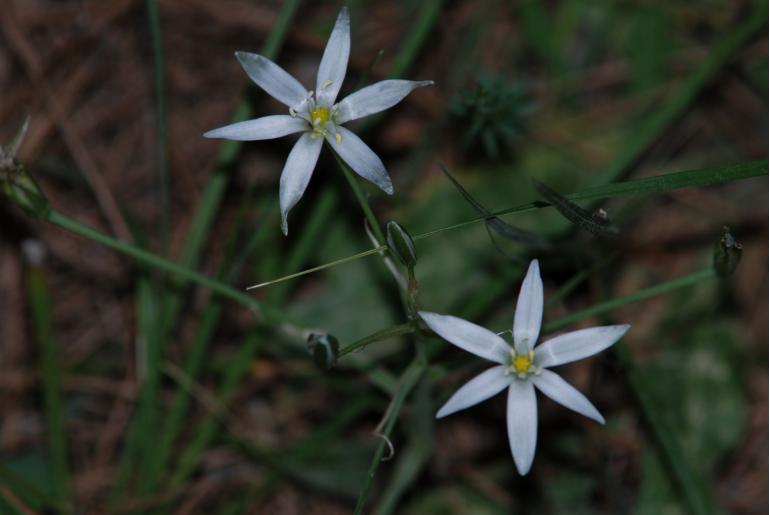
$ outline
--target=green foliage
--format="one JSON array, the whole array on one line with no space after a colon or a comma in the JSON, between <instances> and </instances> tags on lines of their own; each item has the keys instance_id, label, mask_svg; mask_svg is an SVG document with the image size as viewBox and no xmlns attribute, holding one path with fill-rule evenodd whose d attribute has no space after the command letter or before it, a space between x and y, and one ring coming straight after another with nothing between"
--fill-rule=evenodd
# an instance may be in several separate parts
<instances>
[{"instance_id":1,"label":"green foliage","mask_svg":"<svg viewBox=\"0 0 770 515\"><path fill-rule=\"evenodd\" d=\"M425 339L402 308L404 294L376 256L391 251L412 267L419 251L420 306L477 320L496 318L498 305L509 304L522 274L518 265L489 251L484 230L453 230L484 222L485 228L527 250L546 250L545 238L560 243L577 238L573 223L603 235L614 228L592 210L594 201L611 198L623 207L648 195L767 176L767 160L706 166L712 156L682 159L657 148L707 87L726 69L736 70L755 87L767 84L766 64L747 69L732 58L766 23L761 16L750 17L709 41L698 36L704 59L680 64L677 52L693 50L674 29L681 6L591 4L573 0L555 4L528 0L513 9L521 28L498 55L482 55L478 62L502 61L499 71L480 72L473 88L462 90L450 106L449 123L463 131L464 151L492 159L481 167L441 178L420 177L420 187L404 187L389 205L372 207L360 179L340 164L354 196L327 184L292 239L275 238L275 188L230 192L241 143L224 141L184 234L178 261L149 249L146 241L123 242L53 210L32 176L14 160L5 161L0 181L4 196L31 214L123 255L131 262L136 334L141 346L142 388L121 446L121 468L113 497L116 507L128 499L161 503L153 513L170 512L180 492L187 493L210 451L221 446L259 469L259 481L222 503L223 513L243 513L287 482L306 492L357 505L358 512L420 514L597 513L596 492L608 497L614 483L580 460L583 434L563 430L550 447L556 456L532 478L514 484L509 455L502 453L450 477L432 474L437 453L455 452L453 448L435 448L435 382L447 375L446 347ZM648 413L635 514L710 513L709 483L744 436L748 409L743 374L746 351L735 320L710 309L721 302L712 289L692 288L714 279L714 269L705 269L612 298L595 297L597 283L616 282L614 254L593 263L573 263L570 249L558 245L555 251L573 276L553 298L580 297L582 309L548 322L544 329L551 332L589 317L608 317L621 306L671 294L670 316L649 338L659 345L643 367L627 356L628 376L612 374L612 389L632 388L638 397L617 410ZM0 511L16 512L9 491L35 510L66 511L70 501L66 414L48 295L40 274L30 278L33 323L37 331L48 443L45 450L4 459L0 467ZM259 444L234 432L230 413L236 393L249 382L249 370L263 354L302 376L292 387L301 398L307 388L329 388L341 408L313 422L300 442L281 449ZM414 19L395 58L386 74L400 79L423 52L443 14L441 0L401 6ZM157 92L160 198L163 218L167 217L166 99L159 15L154 1L148 0ZM231 193L243 204L221 258L207 255L217 218ZM619 83L608 82L609 93L581 92L587 74L602 73L597 57L608 54L612 66L618 49L628 70ZM286 2L260 52L275 57L300 2ZM485 52L467 39L445 89L450 94L469 79L458 70L477 71L472 60ZM740 256L735 241L724 236L716 246L715 269L719 274L733 271ZM239 272L244 264L257 280L320 273L245 293ZM577 117L577 110L596 100L616 102L617 112L602 119ZM431 157L447 119L424 133L413 146ZM414 186L419 167L405 161L393 167L395 182ZM533 119L532 78L551 95L539 120ZM484 2L474 30L483 34L495 12L495 2ZM221 322L242 315L251 323L243 335L231 335ZM212 292L201 312L190 302L193 284ZM527 176L549 182L554 188L536 188L557 210L539 202ZM387 224L386 237L378 220L393 216L418 233L409 234L395 222ZM529 61L549 75L513 75ZM244 98L235 111L234 120L247 119L252 109ZM375 250L361 233L364 217L374 233ZM114 374L90 361L77 370ZM342 214L355 199L364 216ZM382 461L392 442L397 450L391 461ZM641 174L626 178L649 155ZM221 333L234 340L213 348ZM194 308L196 320L178 331ZM313 357L327 370L323 373L309 365ZM519 167L504 165L515 152ZM198 271L213 262L216 274ZM469 221L469 204L477 216Z\"/></svg>"},{"instance_id":2,"label":"green foliage","mask_svg":"<svg viewBox=\"0 0 770 515\"><path fill-rule=\"evenodd\" d=\"M514 147L527 131L528 119L535 109L525 84L519 80L514 81L487 71L481 71L478 76L474 88L461 90L458 97L449 104L450 113L457 119L456 125L463 129L463 148L466 152L480 146L487 158L494 160L510 155Z\"/></svg>"}]
</instances>

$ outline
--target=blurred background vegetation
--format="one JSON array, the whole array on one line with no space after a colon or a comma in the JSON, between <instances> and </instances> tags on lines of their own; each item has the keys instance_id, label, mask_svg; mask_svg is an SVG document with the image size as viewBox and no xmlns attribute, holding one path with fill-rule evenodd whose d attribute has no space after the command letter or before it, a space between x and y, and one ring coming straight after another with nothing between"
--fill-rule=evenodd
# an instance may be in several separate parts
<instances>
[{"instance_id":1,"label":"blurred background vegetation","mask_svg":"<svg viewBox=\"0 0 770 515\"><path fill-rule=\"evenodd\" d=\"M351 513L380 440L375 433L413 353L412 339L396 337L343 357L332 371L320 371L287 321L335 336L343 346L404 320L397 288L377 255L258 290L252 298L275 316L259 317L248 307L67 231L60 223L35 220L4 199L0 210L0 513ZM768 508L768 184L766 176L714 186L620 197L601 203L621 235L602 239L575 227L550 208L506 216L505 221L550 237L551 248L539 252L491 239L481 223L418 239L420 302L423 309L460 316L498 331L509 330L525 258L540 257L546 291L546 321L710 267L715 242L726 224L743 246L743 262L729 279L706 279L570 324L567 328L629 322L633 328L617 349L560 370L595 403L609 421L604 428L541 398L538 453L531 474L519 478L509 454L502 397L436 422L432 417L442 401L484 364L438 340L431 341L429 366L406 398L391 436L393 457L379 465L364 512L410 514L766 513ZM352 0L352 58L342 95L361 84L388 77L435 80L437 86L416 91L393 111L357 127L389 168L397 193L389 198L363 183L380 221L395 219L415 235L468 220L477 215L439 169L439 159L486 209L498 210L539 200L532 177L565 194L593 186L672 172L767 159L767 5L743 0L659 1L385 1ZM324 152L305 196L292 213L292 235L282 237L278 214L278 177L293 139L237 144L206 140L200 134L237 117L284 112L250 83L232 55L235 49L265 53L309 86L340 4L333 2L214 0L6 0L0 8L0 142L10 142L27 113L32 121L18 157L59 213L238 288L371 249L359 208L329 153Z\"/></svg>"}]
</instances>

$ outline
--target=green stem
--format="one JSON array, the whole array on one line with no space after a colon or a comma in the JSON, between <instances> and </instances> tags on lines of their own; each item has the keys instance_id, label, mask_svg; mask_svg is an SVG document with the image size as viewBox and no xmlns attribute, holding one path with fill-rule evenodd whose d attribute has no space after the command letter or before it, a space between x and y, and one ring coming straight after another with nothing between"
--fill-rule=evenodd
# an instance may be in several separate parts
<instances>
[{"instance_id":1,"label":"green stem","mask_svg":"<svg viewBox=\"0 0 770 515\"><path fill-rule=\"evenodd\" d=\"M139 263L164 271L169 272L181 279L188 280L208 288L214 292L225 297L243 304L251 309L258 315L264 315L264 307L255 299L242 291L221 282L135 246L107 235L81 223L67 217L53 209L47 217L48 221L69 231L96 242L132 258Z\"/></svg>"},{"instance_id":2,"label":"green stem","mask_svg":"<svg viewBox=\"0 0 770 515\"><path fill-rule=\"evenodd\" d=\"M386 241L384 234L358 182L353 172L347 164L334 152L335 158L346 179L354 193L363 212L380 246L384 245Z\"/></svg>"},{"instance_id":3,"label":"green stem","mask_svg":"<svg viewBox=\"0 0 770 515\"><path fill-rule=\"evenodd\" d=\"M373 343L402 335L413 333L415 328L412 322L409 322L384 329L358 340L355 342L341 349L338 354L338 358L343 356L361 349Z\"/></svg>"},{"instance_id":4,"label":"green stem","mask_svg":"<svg viewBox=\"0 0 770 515\"><path fill-rule=\"evenodd\" d=\"M573 201L610 198L617 196L647 193L665 192L688 187L702 187L767 175L768 169L768 160L759 160L750 162L685 171L621 182L598 187L593 187L564 196ZM368 250L327 263L251 286L250 290L278 283L389 250L386 244L377 248ZM427 238L443 232L464 227L485 221L486 217L478 217L466 221L413 236L415 241ZM531 202L492 213L492 216L498 216L521 213L549 207L545 202Z\"/></svg>"}]
</instances>

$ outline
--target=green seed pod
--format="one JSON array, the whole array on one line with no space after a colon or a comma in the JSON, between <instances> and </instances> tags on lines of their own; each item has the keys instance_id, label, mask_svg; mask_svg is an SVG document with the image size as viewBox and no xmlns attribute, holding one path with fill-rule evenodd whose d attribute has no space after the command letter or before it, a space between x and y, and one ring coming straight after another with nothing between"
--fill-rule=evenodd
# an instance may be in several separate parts
<instances>
[{"instance_id":1,"label":"green seed pod","mask_svg":"<svg viewBox=\"0 0 770 515\"><path fill-rule=\"evenodd\" d=\"M33 217L44 218L50 213L50 207L47 198L29 173L18 163L14 163L13 165L0 170L0 193L3 194Z\"/></svg>"},{"instance_id":2,"label":"green seed pod","mask_svg":"<svg viewBox=\"0 0 770 515\"><path fill-rule=\"evenodd\" d=\"M332 334L310 334L307 341L307 347L315 362L322 370L329 370L335 366L339 355L339 342Z\"/></svg>"},{"instance_id":3,"label":"green seed pod","mask_svg":"<svg viewBox=\"0 0 770 515\"><path fill-rule=\"evenodd\" d=\"M406 267L411 269L416 265L417 257L415 247L411 236L401 225L396 222L391 220L386 224L387 234L387 243L392 254L400 260Z\"/></svg>"},{"instance_id":4,"label":"green seed pod","mask_svg":"<svg viewBox=\"0 0 770 515\"><path fill-rule=\"evenodd\" d=\"M723 227L723 234L719 240L715 243L713 266L718 276L725 277L731 275L737 267L741 259L743 246L735 240L728 227Z\"/></svg>"},{"instance_id":5,"label":"green seed pod","mask_svg":"<svg viewBox=\"0 0 770 515\"><path fill-rule=\"evenodd\" d=\"M49 215L50 209L48 200L33 178L20 163L16 160L16 156L26 134L29 124L29 117L27 117L13 140L7 145L0 144L0 193L8 198L34 217L43 218Z\"/></svg>"}]
</instances>

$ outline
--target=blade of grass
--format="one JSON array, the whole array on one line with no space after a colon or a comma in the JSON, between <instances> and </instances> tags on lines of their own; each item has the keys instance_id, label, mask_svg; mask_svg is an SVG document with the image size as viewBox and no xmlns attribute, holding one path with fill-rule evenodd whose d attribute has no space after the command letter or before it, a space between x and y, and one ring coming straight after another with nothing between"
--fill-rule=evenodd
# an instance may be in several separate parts
<instances>
[{"instance_id":1,"label":"blade of grass","mask_svg":"<svg viewBox=\"0 0 770 515\"><path fill-rule=\"evenodd\" d=\"M475 199L451 174L447 168L443 163L439 163L440 168L444 174L467 202L484 220L488 230L493 230L499 235L512 241L521 243L532 246L543 246L545 243L540 235L519 228L505 222L495 216Z\"/></svg>"},{"instance_id":2,"label":"blade of grass","mask_svg":"<svg viewBox=\"0 0 770 515\"><path fill-rule=\"evenodd\" d=\"M152 253L120 240L113 238L90 227L71 219L56 211L52 211L46 220L74 233L94 241L123 254L127 255L139 263L169 273L207 288L221 296L237 302L251 309L257 318L269 321L292 324L292 321L286 313L263 305L251 296L222 282L197 272L189 268L160 257Z\"/></svg>"},{"instance_id":3,"label":"blade of grass","mask_svg":"<svg viewBox=\"0 0 770 515\"><path fill-rule=\"evenodd\" d=\"M430 396L430 387L428 379L420 382L415 394L414 408L412 409L409 441L404 451L399 453L399 459L391 475L391 481L385 489L376 508L373 513L377 515L388 515L392 513L397 513L398 504L410 487L414 485L417 478L430 458L434 447L433 408Z\"/></svg>"},{"instance_id":4,"label":"blade of grass","mask_svg":"<svg viewBox=\"0 0 770 515\"><path fill-rule=\"evenodd\" d=\"M197 467L205 451L216 434L219 426L219 420L215 414L209 413L198 426L191 441L183 452L167 486L170 490L174 490L184 484ZM238 351L228 367L226 368L217 393L217 399L221 404L226 405L237 388L242 382L248 371L250 365L265 338L259 330L255 330L245 338Z\"/></svg>"},{"instance_id":5,"label":"blade of grass","mask_svg":"<svg viewBox=\"0 0 770 515\"><path fill-rule=\"evenodd\" d=\"M145 457L147 464L144 474L147 479L139 493L146 494L154 490L158 485L162 475L166 470L176 442L183 427L190 402L189 391L180 385L166 417L162 432L157 444L152 446L152 452ZM238 251L237 244L242 236L238 230L252 205L255 188L251 187L243 198L236 221L226 244L218 278L226 282L232 281L239 271L245 260L259 245L264 243L268 232L265 227L251 231L251 237L242 250ZM206 353L220 320L223 308L223 299L214 297L206 306L199 319L192 344L184 362L183 371L185 376L195 382L204 369ZM258 211L264 211L270 202L265 202Z\"/></svg>"},{"instance_id":6,"label":"blade of grass","mask_svg":"<svg viewBox=\"0 0 770 515\"><path fill-rule=\"evenodd\" d=\"M155 81L157 140L159 189L158 190L160 213L160 228L161 255L167 255L170 220L169 205L169 178L167 152L167 128L165 71L164 56L158 8L156 0L146 0L146 6L152 42Z\"/></svg>"},{"instance_id":7,"label":"blade of grass","mask_svg":"<svg viewBox=\"0 0 770 515\"><path fill-rule=\"evenodd\" d=\"M61 501L53 498L34 484L22 477L0 462L0 485L8 490L13 495L35 510L42 510L45 508L58 511L63 511L64 507Z\"/></svg>"},{"instance_id":8,"label":"blade of grass","mask_svg":"<svg viewBox=\"0 0 770 515\"><path fill-rule=\"evenodd\" d=\"M731 165L714 166L696 170L684 171L638 179L601 186L592 187L566 195L565 198L573 201L611 198L617 196L670 191L683 188L708 186L767 175L768 171L768 160L761 160ZM251 286L246 289L250 290L268 286L372 255L389 249L384 245L379 247L365 251L324 264ZM523 213L551 206L544 202L536 201L490 213L494 216L499 216ZM466 221L413 236L413 240L420 240L447 231L457 229L485 221L485 217L478 217Z\"/></svg>"},{"instance_id":9,"label":"blade of grass","mask_svg":"<svg viewBox=\"0 0 770 515\"><path fill-rule=\"evenodd\" d=\"M34 332L40 359L39 366L49 450L51 458L55 497L61 501L63 513L72 513L72 497L65 410L61 386L60 365L53 327L51 300L43 269L34 262L27 271L28 292Z\"/></svg>"},{"instance_id":10,"label":"blade of grass","mask_svg":"<svg viewBox=\"0 0 770 515\"><path fill-rule=\"evenodd\" d=\"M768 174L768 160L759 160L728 165L721 165L648 177L604 185L590 187L564 196L571 201L592 200L597 200L629 195L666 192L684 188L709 186L756 177ZM522 213L551 206L546 203L537 201L493 212L492 216L499 216ZM413 236L414 240L422 239L449 230L453 230L483 221L482 216L467 221Z\"/></svg>"},{"instance_id":11,"label":"blade of grass","mask_svg":"<svg viewBox=\"0 0 770 515\"><path fill-rule=\"evenodd\" d=\"M270 469L270 473L264 480L260 488L260 496L265 497L274 489L280 479L287 478L301 485L313 488L317 486L298 472L303 465L303 461L315 456L330 442L337 438L370 407L371 398L359 396L344 404L331 418L295 445L288 449L279 451L272 451L268 449L261 449L250 442L234 435L226 436L227 443L243 453L248 458L261 465L267 465Z\"/></svg>"},{"instance_id":12,"label":"blade of grass","mask_svg":"<svg viewBox=\"0 0 770 515\"><path fill-rule=\"evenodd\" d=\"M414 332L414 325L410 322L386 328L382 330L360 339L341 349L338 354L338 359L348 354L362 349L366 346L372 343Z\"/></svg>"},{"instance_id":13,"label":"blade of grass","mask_svg":"<svg viewBox=\"0 0 770 515\"><path fill-rule=\"evenodd\" d=\"M12 515L25 515L25 512L29 514L29 510L25 507L22 512L22 508L17 507L19 501L17 500L13 501L7 498L6 492L4 492L2 487L0 487L0 513Z\"/></svg>"},{"instance_id":14,"label":"blade of grass","mask_svg":"<svg viewBox=\"0 0 770 515\"><path fill-rule=\"evenodd\" d=\"M384 424L380 435L381 439L377 446L358 498L354 513L356 515L363 513L374 477L381 463L383 455L405 399L421 378L427 364L425 360L419 356L414 359L401 376L397 389L387 414L387 418Z\"/></svg>"},{"instance_id":15,"label":"blade of grass","mask_svg":"<svg viewBox=\"0 0 770 515\"><path fill-rule=\"evenodd\" d=\"M663 106L652 108L646 107L645 111L651 113L638 124L626 146L609 165L592 177L592 184L604 184L617 179L636 165L655 141L661 136L668 127L683 115L707 84L727 65L734 54L765 26L767 19L767 2L761 2L756 7L757 13L752 12L745 22L723 35L709 51L706 59L701 65L670 98Z\"/></svg>"},{"instance_id":16,"label":"blade of grass","mask_svg":"<svg viewBox=\"0 0 770 515\"><path fill-rule=\"evenodd\" d=\"M227 140L221 144L216 161L215 169L204 190L203 195L195 212L182 253L180 262L183 267L190 269L197 265L204 243L207 238L229 182L230 173L228 169L236 156L241 143ZM173 288L167 289L160 311L159 319L161 323L157 340L160 357L186 300L185 289L187 285L185 281L181 281ZM283 5L275 25L271 31L262 49L262 54L269 58L274 58L284 39L291 21L299 5L298 0L289 0ZM152 442L152 438L144 434L133 441L139 448L129 444L122 451L127 454L143 453L142 448L145 442ZM247 103L243 99L236 109L234 121L240 121L249 116L251 111ZM142 421L141 428L152 429L155 407L149 406L145 412L143 407L140 413L148 413L149 421ZM155 404L157 399L156 394L140 397L150 404ZM259 313L257 304L249 302L251 309ZM149 383L146 388L156 388L155 383ZM142 466L153 461L142 460ZM227 288L229 294L234 292L231 288ZM173 279L179 279L178 275Z\"/></svg>"},{"instance_id":17,"label":"blade of grass","mask_svg":"<svg viewBox=\"0 0 770 515\"><path fill-rule=\"evenodd\" d=\"M693 515L712 515L718 512L714 508L716 504L709 491L703 478L698 471L689 466L681 445L674 436L675 432L666 420L659 413L658 408L659 404L651 394L652 388L647 384L647 380L634 364L630 352L621 341L614 349L615 355L619 357L626 370L631 388L641 408L645 419L652 433L664 462L668 465L672 478L684 494L685 503Z\"/></svg>"},{"instance_id":18,"label":"blade of grass","mask_svg":"<svg viewBox=\"0 0 770 515\"><path fill-rule=\"evenodd\" d=\"M157 296L150 278L146 272L142 272L136 283L136 359L136 366L140 390L133 417L133 422L127 433L125 446L129 448L141 448L144 443L141 439L151 421L149 410L154 408L154 400L149 397L157 395L156 389L160 381L160 357L158 341ZM139 452L130 453L124 452L120 457L117 473L109 501L111 508L115 509L136 478L134 473L140 458Z\"/></svg>"},{"instance_id":19,"label":"blade of grass","mask_svg":"<svg viewBox=\"0 0 770 515\"><path fill-rule=\"evenodd\" d=\"M618 257L619 252L614 252L606 256L591 266L578 272L562 285L557 291L550 295L544 306L546 310L574 291L588 276L606 265L611 261Z\"/></svg>"},{"instance_id":20,"label":"blade of grass","mask_svg":"<svg viewBox=\"0 0 770 515\"><path fill-rule=\"evenodd\" d=\"M53 209L46 219L51 223L133 258L137 262L169 273L207 288L224 297L237 302L253 310L257 316L265 315L268 319L292 323L286 314L262 305L251 296L226 284L199 273L189 268L162 258L152 253L120 240L116 239L69 218ZM767 159L732 165L710 167L702 169L680 172L589 188L565 196L572 201L610 198L616 196L669 191L690 187L706 186L767 175L768 171ZM333 266L358 259L387 250L387 245L322 265L251 287L251 289L298 277ZM413 240L420 240L442 232L485 221L480 217L468 221L413 236ZM542 203L533 202L495 212L495 216L526 212L545 207Z\"/></svg>"},{"instance_id":21,"label":"blade of grass","mask_svg":"<svg viewBox=\"0 0 770 515\"><path fill-rule=\"evenodd\" d=\"M621 306L631 303L636 302L667 293L676 289L692 285L701 281L717 277L712 267L708 268L639 291L604 302L597 304L569 315L543 325L543 333L551 332L580 320L612 311Z\"/></svg>"},{"instance_id":22,"label":"blade of grass","mask_svg":"<svg viewBox=\"0 0 770 515\"><path fill-rule=\"evenodd\" d=\"M421 8L417 16L417 20L408 32L407 40L405 40L393 65L388 76L390 78L400 78L405 74L415 61L426 40L437 20L440 14L443 0L429 0L420 3Z\"/></svg>"}]
</instances>

